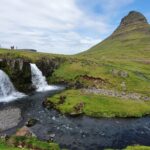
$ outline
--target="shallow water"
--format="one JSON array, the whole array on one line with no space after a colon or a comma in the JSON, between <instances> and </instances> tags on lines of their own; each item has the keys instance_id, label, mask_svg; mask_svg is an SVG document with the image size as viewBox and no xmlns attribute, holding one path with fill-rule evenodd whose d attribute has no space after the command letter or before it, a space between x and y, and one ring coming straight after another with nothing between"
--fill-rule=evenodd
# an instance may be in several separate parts
<instances>
[{"instance_id":1,"label":"shallow water","mask_svg":"<svg viewBox=\"0 0 150 150\"><path fill-rule=\"evenodd\" d=\"M19 108L21 111L22 118L17 126L10 129L6 131L1 132L1 134L11 134L15 132L18 128L24 125L26 121L30 118L34 118L40 121L34 126L30 128L40 139L49 140L51 136L54 136L54 141L58 142L61 147L70 149L71 150L98 150L106 148L123 148L129 145L137 144L146 145L150 145L150 117L146 117L137 119L98 119L86 117L81 117L73 118L64 116L60 114L54 110L48 110L42 107L42 103L45 98L54 94L60 90L58 90L42 93L34 93L27 97L21 99L17 101L9 103L0 103L0 110L5 110L9 108Z\"/></svg>"}]
</instances>

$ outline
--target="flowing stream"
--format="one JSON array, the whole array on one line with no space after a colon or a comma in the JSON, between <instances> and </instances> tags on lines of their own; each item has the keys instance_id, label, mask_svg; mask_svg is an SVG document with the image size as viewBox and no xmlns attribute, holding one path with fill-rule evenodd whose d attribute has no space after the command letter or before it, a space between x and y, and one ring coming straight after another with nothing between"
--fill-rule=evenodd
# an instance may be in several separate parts
<instances>
[{"instance_id":1,"label":"flowing stream","mask_svg":"<svg viewBox=\"0 0 150 150\"><path fill-rule=\"evenodd\" d=\"M25 95L15 90L14 86L13 85L8 76L4 71L0 70L0 102L8 102L22 97L25 96Z\"/></svg>"},{"instance_id":2,"label":"flowing stream","mask_svg":"<svg viewBox=\"0 0 150 150\"><path fill-rule=\"evenodd\" d=\"M32 83L33 85L36 89L36 91L43 91L54 90L58 88L59 87L53 86L48 85L48 84L45 77L36 65L37 64L30 64L31 68L32 78Z\"/></svg>"},{"instance_id":3,"label":"flowing stream","mask_svg":"<svg viewBox=\"0 0 150 150\"><path fill-rule=\"evenodd\" d=\"M101 118L97 119L84 116L74 118L65 116L56 111L52 109L48 110L42 106L42 102L48 97L50 97L54 94L62 91L58 90L52 90L54 91L40 92L36 92L29 96L25 97L21 100L10 102L11 103L0 104L0 110L1 110L0 114L1 116L3 111L5 113L10 111L10 112L7 118L11 118L12 115L18 116L15 120L20 120L19 124L10 128L10 124L8 129L0 133L0 135L5 134L11 134L15 133L18 128L24 126L28 119L33 118L38 120L37 124L30 128L36 135L39 139L44 140L50 140L53 136L53 140L60 144L61 148L66 148L70 150L102 150L105 148L110 148L119 149L124 148L128 145L140 144L141 145L150 145L150 117L136 118L121 119L117 118L107 119ZM14 114L11 113L12 109L18 110L19 108L21 111L21 118L19 119L19 116ZM5 124L7 124L6 114L5 116ZM8 124L13 122L8 119ZM20 112L16 111L17 114Z\"/></svg>"}]
</instances>

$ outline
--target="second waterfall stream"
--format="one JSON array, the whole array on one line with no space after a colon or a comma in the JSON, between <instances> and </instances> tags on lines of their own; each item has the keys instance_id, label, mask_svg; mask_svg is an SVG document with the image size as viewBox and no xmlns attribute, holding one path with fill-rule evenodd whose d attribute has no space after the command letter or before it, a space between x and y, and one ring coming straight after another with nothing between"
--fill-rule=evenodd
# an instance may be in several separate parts
<instances>
[{"instance_id":1,"label":"second waterfall stream","mask_svg":"<svg viewBox=\"0 0 150 150\"><path fill-rule=\"evenodd\" d=\"M40 92L41 91L45 91L58 89L58 87L56 86L52 86L48 85L47 80L46 82L46 77L44 76L43 75L39 68L35 65L37 64L31 64L33 63L30 64L31 68L32 78L32 82L33 86L37 89L35 90Z\"/></svg>"}]
</instances>

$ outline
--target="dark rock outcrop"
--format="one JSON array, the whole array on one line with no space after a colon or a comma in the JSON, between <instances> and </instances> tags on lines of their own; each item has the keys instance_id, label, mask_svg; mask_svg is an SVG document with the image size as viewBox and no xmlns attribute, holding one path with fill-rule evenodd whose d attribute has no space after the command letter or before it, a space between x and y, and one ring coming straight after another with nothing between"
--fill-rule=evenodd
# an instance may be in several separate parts
<instances>
[{"instance_id":1,"label":"dark rock outcrop","mask_svg":"<svg viewBox=\"0 0 150 150\"><path fill-rule=\"evenodd\" d=\"M140 24L148 24L148 22L145 16L139 12L134 11L130 11L132 12L128 12L130 13L122 19L120 25L120 27L125 27L129 25Z\"/></svg>"},{"instance_id":2,"label":"dark rock outcrop","mask_svg":"<svg viewBox=\"0 0 150 150\"><path fill-rule=\"evenodd\" d=\"M10 59L12 58L2 58L4 59L0 59L0 69L1 69L6 72L9 76L15 87L18 91L24 92L26 93L33 90L31 78L31 72L30 63L29 61L22 58Z\"/></svg>"},{"instance_id":3,"label":"dark rock outcrop","mask_svg":"<svg viewBox=\"0 0 150 150\"><path fill-rule=\"evenodd\" d=\"M27 121L26 125L27 127L31 127L35 125L38 121L37 119L31 118Z\"/></svg>"},{"instance_id":4,"label":"dark rock outcrop","mask_svg":"<svg viewBox=\"0 0 150 150\"><path fill-rule=\"evenodd\" d=\"M42 104L43 106L44 107L48 109L55 108L55 104L50 101L49 99L45 99Z\"/></svg>"},{"instance_id":5,"label":"dark rock outcrop","mask_svg":"<svg viewBox=\"0 0 150 150\"><path fill-rule=\"evenodd\" d=\"M57 57L53 58L46 58L44 57L42 58L36 62L36 64L40 70L41 70L43 74L46 78L51 76L55 70L56 69L58 68L60 64L64 62L64 59L58 57L57 59Z\"/></svg>"}]
</instances>

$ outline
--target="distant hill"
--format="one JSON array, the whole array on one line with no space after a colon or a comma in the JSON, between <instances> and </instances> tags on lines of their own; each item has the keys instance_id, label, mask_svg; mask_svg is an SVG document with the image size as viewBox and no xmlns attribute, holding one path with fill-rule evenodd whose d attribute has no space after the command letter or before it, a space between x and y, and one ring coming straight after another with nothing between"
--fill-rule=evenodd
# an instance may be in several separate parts
<instances>
[{"instance_id":1,"label":"distant hill","mask_svg":"<svg viewBox=\"0 0 150 150\"><path fill-rule=\"evenodd\" d=\"M106 39L100 43L94 46L90 49L89 50L79 54L79 55L84 56L98 58L102 58L102 57L110 59L116 58L118 59L129 58L146 59L150 58L150 25L149 25L147 20L144 15L139 12L134 11L130 11L129 14L122 19L120 24L116 30Z\"/></svg>"}]
</instances>

